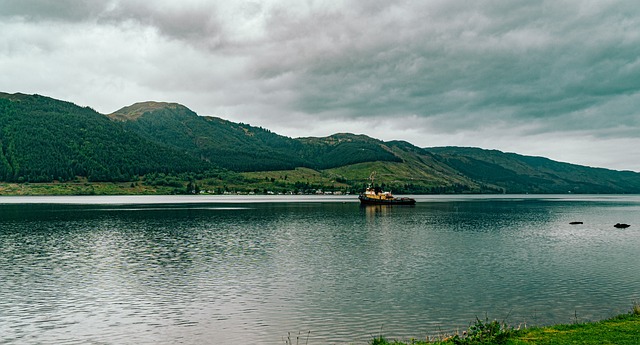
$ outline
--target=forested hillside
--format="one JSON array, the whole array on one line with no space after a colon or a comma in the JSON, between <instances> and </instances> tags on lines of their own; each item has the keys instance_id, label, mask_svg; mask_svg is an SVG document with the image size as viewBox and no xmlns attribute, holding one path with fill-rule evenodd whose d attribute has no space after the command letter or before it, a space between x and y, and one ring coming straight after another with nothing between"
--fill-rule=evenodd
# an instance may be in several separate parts
<instances>
[{"instance_id":1,"label":"forested hillside","mask_svg":"<svg viewBox=\"0 0 640 345\"><path fill-rule=\"evenodd\" d=\"M66 181L79 176L87 177L93 181L127 181L150 172L175 172L200 171L210 167L202 161L148 141L133 133L128 132L119 125L91 109L41 96L0 94L0 179L4 181L29 182L46 182L54 180Z\"/></svg>"},{"instance_id":2,"label":"forested hillside","mask_svg":"<svg viewBox=\"0 0 640 345\"><path fill-rule=\"evenodd\" d=\"M317 189L328 190L359 191L371 181L366 180L372 171L377 171L376 183L399 193L640 193L640 173L599 169L557 162L541 157L531 157L491 150L458 147L420 148L403 141L383 141L363 135L342 133L320 138L291 138L278 135L266 129L212 117L200 116L182 105L173 103L151 102L136 103L109 115L100 114L90 108L42 96L0 93L0 180L6 182L42 182L79 180L98 181L140 181L147 186L165 186L177 192L196 193L201 185L206 190L257 192L309 192Z\"/></svg>"},{"instance_id":3,"label":"forested hillside","mask_svg":"<svg viewBox=\"0 0 640 345\"><path fill-rule=\"evenodd\" d=\"M523 156L513 153L506 153L495 150L485 150L477 148L443 147L425 149L439 157L440 161L456 170L460 173L478 182L499 186L509 193L640 193L640 174L629 171L616 171L605 169L588 167L558 162L542 157Z\"/></svg>"},{"instance_id":4,"label":"forested hillside","mask_svg":"<svg viewBox=\"0 0 640 345\"><path fill-rule=\"evenodd\" d=\"M181 150L226 169L237 171L256 171L292 169L296 167L308 167L316 169L323 169L370 161L400 161L400 159L386 149L383 142L368 137L348 134L338 134L325 138L314 138L294 139L278 135L268 130L241 123L235 123L214 117L200 116L182 105L168 103L144 102L123 108L107 116L122 123L127 130L138 133L149 140Z\"/></svg>"},{"instance_id":5,"label":"forested hillside","mask_svg":"<svg viewBox=\"0 0 640 345\"><path fill-rule=\"evenodd\" d=\"M123 108L108 116L113 119L119 121L128 131L136 133L153 142L171 147L208 162L214 165L232 170L245 171L291 169L295 167L305 165L304 161L295 154L301 148L301 144L295 140L274 134L267 130L243 124L235 123L212 117L202 117L182 105L166 103L150 102L144 102Z\"/></svg>"},{"instance_id":6,"label":"forested hillside","mask_svg":"<svg viewBox=\"0 0 640 345\"><path fill-rule=\"evenodd\" d=\"M384 142L362 135L357 135L346 133L340 133L322 138L317 138L311 137L297 139L303 144L298 154L302 157L310 161L313 167L319 169L327 169L365 162L402 162L401 158L394 154Z\"/></svg>"}]
</instances>

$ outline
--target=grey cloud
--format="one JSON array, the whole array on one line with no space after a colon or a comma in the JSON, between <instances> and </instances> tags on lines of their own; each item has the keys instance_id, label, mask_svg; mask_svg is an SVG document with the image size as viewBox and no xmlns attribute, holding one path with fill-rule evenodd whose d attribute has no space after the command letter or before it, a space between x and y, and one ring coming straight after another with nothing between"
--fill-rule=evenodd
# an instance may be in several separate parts
<instances>
[{"instance_id":1,"label":"grey cloud","mask_svg":"<svg viewBox=\"0 0 640 345\"><path fill-rule=\"evenodd\" d=\"M640 92L640 45L638 9L626 3L611 4L558 2L549 3L531 2L510 3L485 1L470 4L458 2L415 5L397 11L406 16L402 21L386 19L385 12L362 12L308 13L306 17L279 19L270 24L273 36L286 42L287 49L279 51L266 62L262 61L265 76L294 72L297 77L293 88L299 91L299 96L291 105L294 110L309 113L340 113L349 117L362 117L417 114L426 117L445 114L476 120L464 122L469 126L479 121L502 121L506 113L510 120L525 122L537 121L548 130L562 124L565 117L596 106L601 107L613 98ZM571 124L575 128L591 128L602 123L584 122ZM635 112L619 116L634 117Z\"/></svg>"},{"instance_id":2,"label":"grey cloud","mask_svg":"<svg viewBox=\"0 0 640 345\"><path fill-rule=\"evenodd\" d=\"M31 0L27 1L21 0L5 0L0 3L0 17L19 17L34 21L43 20L70 21L74 22L84 20L95 16L102 12L109 7L109 1L95 0L85 0L81 1L73 0Z\"/></svg>"},{"instance_id":3,"label":"grey cloud","mask_svg":"<svg viewBox=\"0 0 640 345\"><path fill-rule=\"evenodd\" d=\"M7 0L0 3L0 16L20 18L34 22L47 21L77 23L83 22L109 24L117 25L129 21L133 21L145 26L154 27L162 34L174 39L191 41L193 44L211 48L217 47L224 43L223 30L219 22L215 4L210 5L199 3L163 1L117 0L106 1L102 0L35 0L31 1L15 0Z\"/></svg>"},{"instance_id":4,"label":"grey cloud","mask_svg":"<svg viewBox=\"0 0 640 345\"><path fill-rule=\"evenodd\" d=\"M184 40L210 48L214 48L224 43L223 32L215 6L197 6L186 3L181 6L172 6L171 2L129 1L121 1L103 16L105 21L117 22L127 20L132 20L146 26L157 28L160 33L173 39Z\"/></svg>"}]
</instances>

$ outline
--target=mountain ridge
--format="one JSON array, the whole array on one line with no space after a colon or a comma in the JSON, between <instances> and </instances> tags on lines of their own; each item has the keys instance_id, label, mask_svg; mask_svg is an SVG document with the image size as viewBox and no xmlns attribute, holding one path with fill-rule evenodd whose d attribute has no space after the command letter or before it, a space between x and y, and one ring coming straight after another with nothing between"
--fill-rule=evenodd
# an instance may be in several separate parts
<instances>
[{"instance_id":1,"label":"mountain ridge","mask_svg":"<svg viewBox=\"0 0 640 345\"><path fill-rule=\"evenodd\" d=\"M538 157L472 147L443 147L421 148L403 140L384 141L362 134L336 133L326 137L308 137L292 138L276 134L266 129L210 116L200 116L185 106L177 103L151 101L134 103L109 114L101 114L88 107L80 107L72 103L38 95L0 93L0 180L19 182L41 182L71 179L84 176L96 181L133 181L148 173L179 174L198 174L202 172L222 169L251 176L266 176L261 171L284 171L300 168L314 169L340 184L360 188L366 184L370 171L375 170L379 172L378 182L400 192L423 193L640 193L640 173L588 167ZM283 179L282 186L294 183Z\"/></svg>"}]
</instances>

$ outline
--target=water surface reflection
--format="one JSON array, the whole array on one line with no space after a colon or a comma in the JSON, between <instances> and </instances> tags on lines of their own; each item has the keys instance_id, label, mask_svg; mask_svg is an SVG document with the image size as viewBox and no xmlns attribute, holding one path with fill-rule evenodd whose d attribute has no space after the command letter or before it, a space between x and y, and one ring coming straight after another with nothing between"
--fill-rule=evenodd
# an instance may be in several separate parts
<instances>
[{"instance_id":1,"label":"water surface reflection","mask_svg":"<svg viewBox=\"0 0 640 345\"><path fill-rule=\"evenodd\" d=\"M617 221L640 225L639 198L586 197L577 199L522 197L514 198L455 197L450 199L421 197L414 207L362 207L343 198L318 203L304 199L293 202L187 202L183 199L146 203L0 203L0 335L8 343L247 343L282 344L287 332L311 331L309 344L366 342L381 330L389 337L422 337L443 330L463 329L476 315L510 319L511 323L571 322L576 313L581 320L603 318L626 310L640 295L640 280L635 271L640 250L640 234L633 226L625 231L611 228ZM573 220L584 221L583 226L568 225Z\"/></svg>"}]
</instances>

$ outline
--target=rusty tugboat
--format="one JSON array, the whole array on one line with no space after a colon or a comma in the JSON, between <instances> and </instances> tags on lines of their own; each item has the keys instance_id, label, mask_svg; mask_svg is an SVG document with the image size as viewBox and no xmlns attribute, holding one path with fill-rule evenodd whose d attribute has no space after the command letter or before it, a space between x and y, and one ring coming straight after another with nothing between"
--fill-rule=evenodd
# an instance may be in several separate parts
<instances>
[{"instance_id":1,"label":"rusty tugboat","mask_svg":"<svg viewBox=\"0 0 640 345\"><path fill-rule=\"evenodd\" d=\"M416 201L415 199L406 197L395 197L389 192L385 192L379 187L374 187L374 178L376 173L374 170L369 177L371 181L370 185L366 188L365 192L360 194L358 197L362 205L415 205Z\"/></svg>"}]
</instances>

